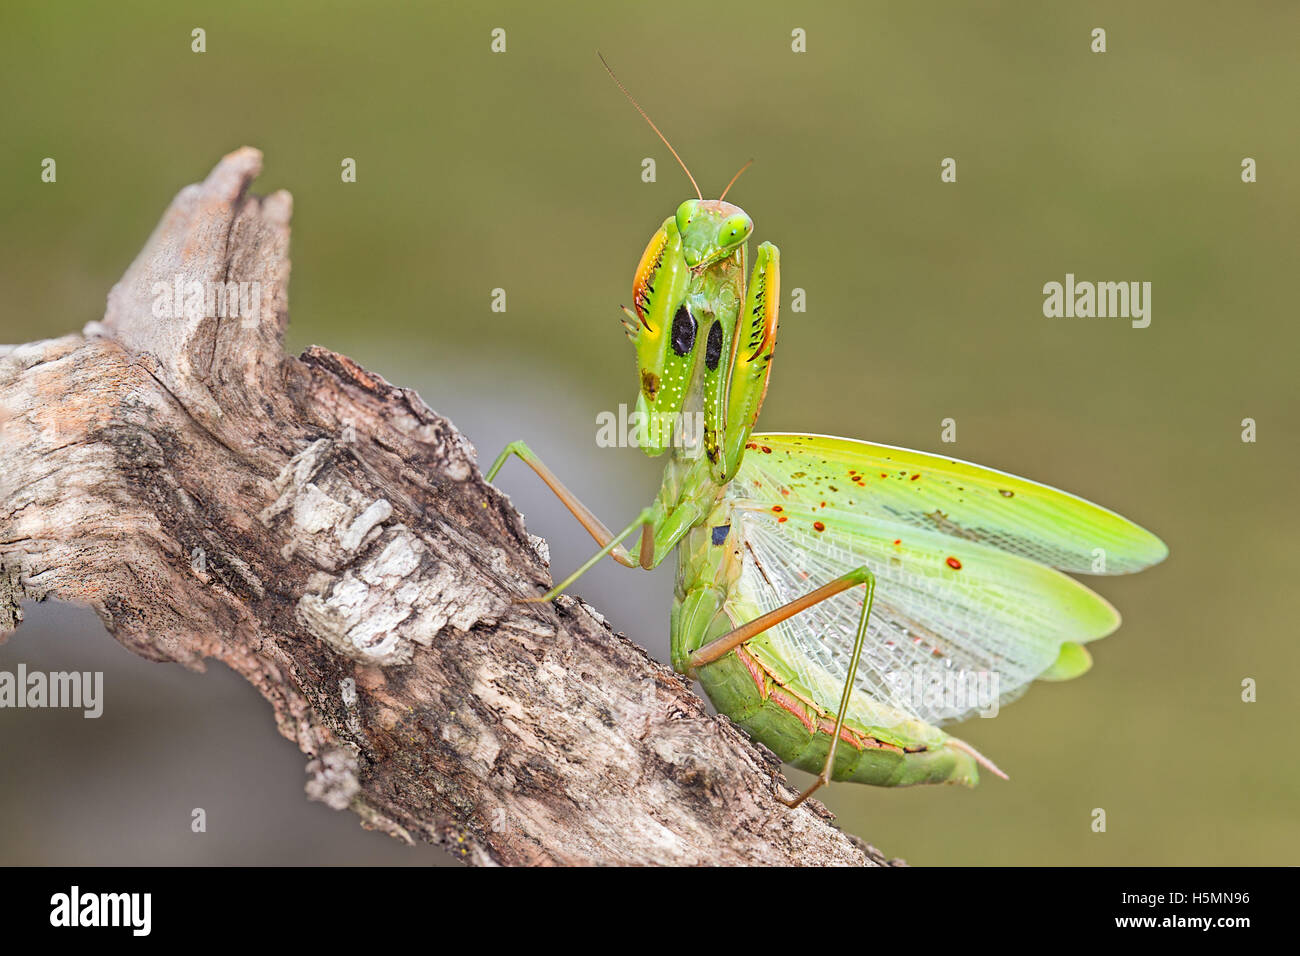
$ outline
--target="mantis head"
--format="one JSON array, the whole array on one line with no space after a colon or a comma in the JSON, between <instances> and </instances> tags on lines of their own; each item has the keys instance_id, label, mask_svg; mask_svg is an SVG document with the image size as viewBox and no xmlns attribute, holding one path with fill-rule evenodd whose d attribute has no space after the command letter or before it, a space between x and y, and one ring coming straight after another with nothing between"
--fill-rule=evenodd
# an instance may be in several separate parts
<instances>
[{"instance_id":1,"label":"mantis head","mask_svg":"<svg viewBox=\"0 0 1300 956\"><path fill-rule=\"evenodd\" d=\"M724 258L746 242L753 229L753 222L745 212L735 205L722 200L688 199L678 207L675 218L677 230L681 237L683 258L691 269L700 269Z\"/></svg>"},{"instance_id":2,"label":"mantis head","mask_svg":"<svg viewBox=\"0 0 1300 956\"><path fill-rule=\"evenodd\" d=\"M738 207L725 201L726 193L753 161L746 162L726 186L717 200L705 200L697 182L676 150L614 73L601 55L600 61L615 83L680 164L695 189L697 198L687 200L678 207L675 218L676 230L680 238L682 256L690 270L700 270L726 257L745 242L753 229L753 221Z\"/></svg>"}]
</instances>

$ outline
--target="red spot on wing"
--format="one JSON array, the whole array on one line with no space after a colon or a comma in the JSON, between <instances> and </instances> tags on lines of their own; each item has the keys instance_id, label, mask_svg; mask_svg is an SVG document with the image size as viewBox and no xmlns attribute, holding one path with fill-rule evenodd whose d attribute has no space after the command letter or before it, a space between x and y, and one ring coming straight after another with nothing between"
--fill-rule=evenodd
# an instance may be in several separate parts
<instances>
[{"instance_id":1,"label":"red spot on wing","mask_svg":"<svg viewBox=\"0 0 1300 956\"><path fill-rule=\"evenodd\" d=\"M962 563L956 557L950 556L946 560L947 565L954 570L960 570L962 567Z\"/></svg>"},{"instance_id":2,"label":"red spot on wing","mask_svg":"<svg viewBox=\"0 0 1300 956\"><path fill-rule=\"evenodd\" d=\"M819 532L823 532L825 529L824 523L820 521L816 521L813 525L814 529Z\"/></svg>"}]
</instances>

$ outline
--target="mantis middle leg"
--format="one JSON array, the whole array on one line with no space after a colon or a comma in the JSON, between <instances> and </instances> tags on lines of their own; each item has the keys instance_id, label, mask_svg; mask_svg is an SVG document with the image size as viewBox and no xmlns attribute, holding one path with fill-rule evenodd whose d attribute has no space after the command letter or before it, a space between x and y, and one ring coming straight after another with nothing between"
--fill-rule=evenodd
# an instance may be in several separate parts
<instances>
[{"instance_id":1,"label":"mantis middle leg","mask_svg":"<svg viewBox=\"0 0 1300 956\"><path fill-rule=\"evenodd\" d=\"M506 461L512 454L517 456L534 471L555 494L562 503L602 547L614 542L614 547L606 552L619 563L630 568L640 567L649 568L653 555L653 527L644 524L638 559L634 559L619 543L623 537L616 538L607 526L561 482L552 470L522 441L515 441L508 444L497 457L485 476L485 480L491 483Z\"/></svg>"},{"instance_id":2,"label":"mantis middle leg","mask_svg":"<svg viewBox=\"0 0 1300 956\"><path fill-rule=\"evenodd\" d=\"M563 581L539 597L520 599L520 603L540 603L552 600L570 586L584 573L608 555L627 567L649 569L654 566L655 548L655 531L662 512L654 506L643 509L636 519L617 535L610 531L589 508L574 495L525 443L516 440L505 447L484 477L491 482L510 455L516 455L533 469L602 547L597 553ZM637 559L633 559L620 543L639 528L641 532L640 546Z\"/></svg>"}]
</instances>

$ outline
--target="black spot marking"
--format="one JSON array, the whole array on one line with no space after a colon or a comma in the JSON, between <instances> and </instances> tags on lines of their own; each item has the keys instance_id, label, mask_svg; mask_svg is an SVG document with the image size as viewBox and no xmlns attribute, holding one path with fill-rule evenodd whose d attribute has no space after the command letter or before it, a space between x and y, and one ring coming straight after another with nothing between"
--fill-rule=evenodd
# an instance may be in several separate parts
<instances>
[{"instance_id":1,"label":"black spot marking","mask_svg":"<svg viewBox=\"0 0 1300 956\"><path fill-rule=\"evenodd\" d=\"M642 371L642 386L643 392L648 400L652 402L656 399L660 384L659 376L648 370Z\"/></svg>"},{"instance_id":2,"label":"black spot marking","mask_svg":"<svg viewBox=\"0 0 1300 956\"><path fill-rule=\"evenodd\" d=\"M706 345L705 362L708 370L712 371L717 368L721 358L723 338L723 329L720 320L715 320L708 333Z\"/></svg>"},{"instance_id":3,"label":"black spot marking","mask_svg":"<svg viewBox=\"0 0 1300 956\"><path fill-rule=\"evenodd\" d=\"M674 352L680 356L685 356L693 349L697 334L698 324L685 305L681 305L674 316L671 338L671 345Z\"/></svg>"},{"instance_id":4,"label":"black spot marking","mask_svg":"<svg viewBox=\"0 0 1300 956\"><path fill-rule=\"evenodd\" d=\"M730 525L712 527L712 544L716 546L722 545L725 541L729 533Z\"/></svg>"}]
</instances>

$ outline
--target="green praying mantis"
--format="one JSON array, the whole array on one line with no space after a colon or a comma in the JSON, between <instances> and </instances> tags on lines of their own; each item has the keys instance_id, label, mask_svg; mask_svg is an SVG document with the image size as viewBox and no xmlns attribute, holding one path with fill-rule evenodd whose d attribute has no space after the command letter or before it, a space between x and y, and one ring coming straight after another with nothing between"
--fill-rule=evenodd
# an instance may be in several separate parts
<instances>
[{"instance_id":1,"label":"green praying mantis","mask_svg":"<svg viewBox=\"0 0 1300 956\"><path fill-rule=\"evenodd\" d=\"M762 242L745 283L751 218L724 198L746 164L716 200L706 200L681 157L605 63L615 82L681 165L696 191L655 232L638 264L625 326L638 358L637 443L652 457L671 451L657 498L618 534L606 527L522 441L508 444L485 476L492 482L511 454L528 463L600 545L598 553L537 601L551 601L607 555L625 566L655 569L675 548L680 556L670 623L673 668L699 682L716 707L783 760L818 777L786 805L796 807L832 779L886 786L978 782L978 766L1006 775L968 744L938 728L973 715L983 706L952 677L993 677L1000 702L1010 702L1033 681L1073 679L1092 665L1085 645L1116 630L1120 616L1107 601L1065 573L1132 573L1164 560L1168 550L1157 537L1114 512L1052 487L951 458L845 438L752 432L766 392L776 340L780 284L778 248ZM683 421L684 413L702 416L702 429L656 425ZM633 557L622 543L640 530L639 552Z\"/></svg>"}]
</instances>

